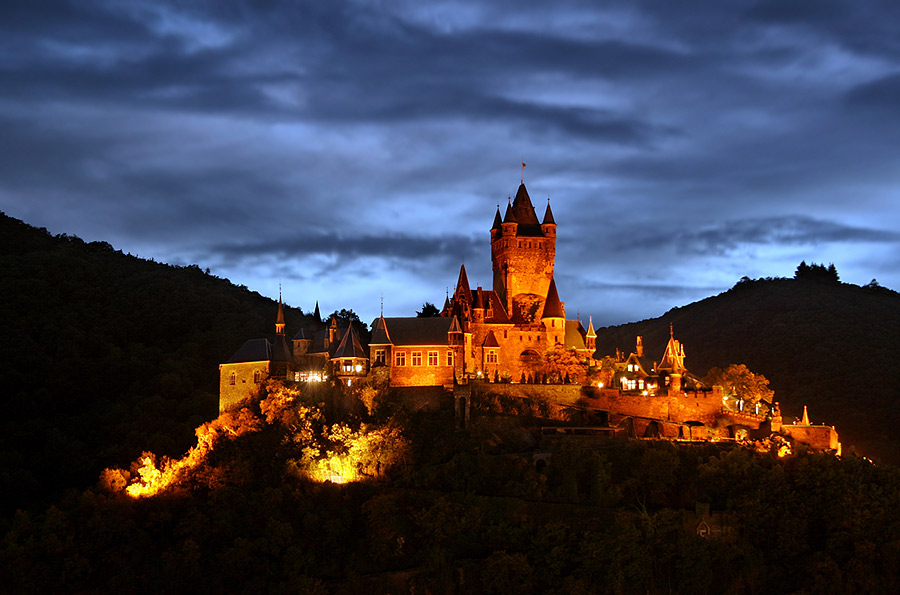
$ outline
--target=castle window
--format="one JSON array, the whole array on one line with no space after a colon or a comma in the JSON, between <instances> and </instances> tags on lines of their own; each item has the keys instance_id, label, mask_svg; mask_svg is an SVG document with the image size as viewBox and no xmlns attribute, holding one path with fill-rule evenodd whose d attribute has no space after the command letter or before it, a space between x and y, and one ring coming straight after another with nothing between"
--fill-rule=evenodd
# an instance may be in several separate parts
<instances>
[{"instance_id":1,"label":"castle window","mask_svg":"<svg viewBox=\"0 0 900 595\"><path fill-rule=\"evenodd\" d=\"M433 367L438 366L438 360L439 360L437 351L428 351L428 366Z\"/></svg>"},{"instance_id":2,"label":"castle window","mask_svg":"<svg viewBox=\"0 0 900 595\"><path fill-rule=\"evenodd\" d=\"M375 365L384 365L386 361L386 353L385 349L377 349L375 352Z\"/></svg>"},{"instance_id":3,"label":"castle window","mask_svg":"<svg viewBox=\"0 0 900 595\"><path fill-rule=\"evenodd\" d=\"M422 366L422 352L417 351L412 353L411 364L413 366Z\"/></svg>"},{"instance_id":4,"label":"castle window","mask_svg":"<svg viewBox=\"0 0 900 595\"><path fill-rule=\"evenodd\" d=\"M507 339L508 337L508 330L506 329L504 329L503 333L504 339Z\"/></svg>"},{"instance_id":5,"label":"castle window","mask_svg":"<svg viewBox=\"0 0 900 595\"><path fill-rule=\"evenodd\" d=\"M453 356L454 355L452 350L448 350L447 352L447 356L446 360L447 362L447 366L452 366L454 365Z\"/></svg>"},{"instance_id":6,"label":"castle window","mask_svg":"<svg viewBox=\"0 0 900 595\"><path fill-rule=\"evenodd\" d=\"M401 367L406 365L406 351L399 351L395 353L395 366Z\"/></svg>"},{"instance_id":7,"label":"castle window","mask_svg":"<svg viewBox=\"0 0 900 595\"><path fill-rule=\"evenodd\" d=\"M498 356L495 350L489 350L487 353L486 358L486 362L489 364L494 364L498 363Z\"/></svg>"},{"instance_id":8,"label":"castle window","mask_svg":"<svg viewBox=\"0 0 900 595\"><path fill-rule=\"evenodd\" d=\"M261 373L259 370L255 370L254 373L254 383L260 383Z\"/></svg>"},{"instance_id":9,"label":"castle window","mask_svg":"<svg viewBox=\"0 0 900 595\"><path fill-rule=\"evenodd\" d=\"M230 376L230 385L235 385L236 383L236 375L233 371Z\"/></svg>"}]
</instances>

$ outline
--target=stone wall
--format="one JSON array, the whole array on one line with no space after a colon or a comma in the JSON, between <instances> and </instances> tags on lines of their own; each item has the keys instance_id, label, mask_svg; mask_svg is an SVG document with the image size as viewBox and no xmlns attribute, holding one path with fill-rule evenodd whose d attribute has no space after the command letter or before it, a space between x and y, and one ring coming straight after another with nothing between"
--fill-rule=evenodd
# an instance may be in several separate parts
<instances>
[{"instance_id":1,"label":"stone wall","mask_svg":"<svg viewBox=\"0 0 900 595\"><path fill-rule=\"evenodd\" d=\"M524 398L543 398L561 405L576 405L583 395L582 385L559 385L551 384L547 385L537 384L533 385L517 383L472 383L472 389L473 395L498 394Z\"/></svg>"},{"instance_id":2,"label":"stone wall","mask_svg":"<svg viewBox=\"0 0 900 595\"><path fill-rule=\"evenodd\" d=\"M219 400L219 413L225 411L248 397L257 393L261 385L269 376L269 362L265 361L255 362L227 363L219 366L220 381ZM255 373L259 371L259 383L254 382ZM235 379L235 383L231 385L231 376L233 372Z\"/></svg>"}]
</instances>

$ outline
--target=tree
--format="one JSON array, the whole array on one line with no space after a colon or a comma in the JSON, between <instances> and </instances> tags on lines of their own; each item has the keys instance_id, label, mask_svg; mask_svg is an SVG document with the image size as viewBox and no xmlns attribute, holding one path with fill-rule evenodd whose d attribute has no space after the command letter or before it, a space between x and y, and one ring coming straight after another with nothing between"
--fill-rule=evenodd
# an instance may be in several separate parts
<instances>
[{"instance_id":1,"label":"tree","mask_svg":"<svg viewBox=\"0 0 900 595\"><path fill-rule=\"evenodd\" d=\"M839 275L833 262L827 267L823 264L812 263L808 266L803 260L795 271L794 279L804 281L812 281L832 283L839 283Z\"/></svg>"},{"instance_id":2,"label":"tree","mask_svg":"<svg viewBox=\"0 0 900 595\"><path fill-rule=\"evenodd\" d=\"M339 311L336 310L326 318L326 322L330 320L332 316L337 318L339 329L345 329L352 322L359 335L360 339L364 344L368 344L370 337L370 333L366 324L360 320L357 314L351 310L343 309Z\"/></svg>"},{"instance_id":3,"label":"tree","mask_svg":"<svg viewBox=\"0 0 900 595\"><path fill-rule=\"evenodd\" d=\"M420 318L436 317L440 316L440 312L436 306L432 303L426 301L423 305L421 310L417 312L417 317Z\"/></svg>"},{"instance_id":4,"label":"tree","mask_svg":"<svg viewBox=\"0 0 900 595\"><path fill-rule=\"evenodd\" d=\"M768 388L769 381L761 374L752 373L745 364L733 364L724 370L713 367L702 380L709 385L721 385L726 395L737 399L741 399L752 404L762 401L770 403L774 394L772 390Z\"/></svg>"},{"instance_id":5,"label":"tree","mask_svg":"<svg viewBox=\"0 0 900 595\"><path fill-rule=\"evenodd\" d=\"M577 353L571 350L559 346L548 351L544 357L544 363L545 377L549 377L549 381L554 382L562 382L563 378L567 377L571 380L580 383L584 382L586 375L586 367Z\"/></svg>"}]
</instances>

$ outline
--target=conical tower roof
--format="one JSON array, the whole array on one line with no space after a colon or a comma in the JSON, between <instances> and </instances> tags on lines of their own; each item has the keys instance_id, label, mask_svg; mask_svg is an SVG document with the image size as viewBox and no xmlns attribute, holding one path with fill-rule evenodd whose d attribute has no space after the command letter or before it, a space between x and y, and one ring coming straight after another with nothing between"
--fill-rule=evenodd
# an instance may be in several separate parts
<instances>
[{"instance_id":1,"label":"conical tower roof","mask_svg":"<svg viewBox=\"0 0 900 595\"><path fill-rule=\"evenodd\" d=\"M512 209L518 223L526 225L539 225L539 223L532 203L524 183L521 183L519 187L512 205Z\"/></svg>"},{"instance_id":2,"label":"conical tower roof","mask_svg":"<svg viewBox=\"0 0 900 595\"><path fill-rule=\"evenodd\" d=\"M565 318L563 307L558 295L555 279L551 279L547 297L544 306L542 318Z\"/></svg>"},{"instance_id":3,"label":"conical tower roof","mask_svg":"<svg viewBox=\"0 0 900 595\"><path fill-rule=\"evenodd\" d=\"M359 337L354 327L352 321L345 332L339 345L334 354L334 358L367 358L367 355L361 344Z\"/></svg>"},{"instance_id":4,"label":"conical tower roof","mask_svg":"<svg viewBox=\"0 0 900 595\"><path fill-rule=\"evenodd\" d=\"M462 300L471 303L472 298L470 285L466 273L465 265L463 263L460 270L455 296L457 301Z\"/></svg>"},{"instance_id":5,"label":"conical tower roof","mask_svg":"<svg viewBox=\"0 0 900 595\"><path fill-rule=\"evenodd\" d=\"M491 230L500 230L501 228L502 221L499 208L499 204L496 211L494 220L492 226Z\"/></svg>"},{"instance_id":6,"label":"conical tower roof","mask_svg":"<svg viewBox=\"0 0 900 595\"><path fill-rule=\"evenodd\" d=\"M548 201L543 220L542 224L549 224L556 225L552 212L550 205L549 198Z\"/></svg>"},{"instance_id":7,"label":"conical tower roof","mask_svg":"<svg viewBox=\"0 0 900 595\"><path fill-rule=\"evenodd\" d=\"M502 222L509 223L518 223L518 222L514 213L513 207L511 202L509 202Z\"/></svg>"}]
</instances>

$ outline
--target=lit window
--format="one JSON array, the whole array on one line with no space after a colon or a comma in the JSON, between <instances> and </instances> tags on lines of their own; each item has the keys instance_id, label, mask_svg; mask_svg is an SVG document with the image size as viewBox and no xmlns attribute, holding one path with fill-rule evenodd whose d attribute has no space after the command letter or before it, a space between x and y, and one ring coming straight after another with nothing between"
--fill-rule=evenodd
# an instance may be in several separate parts
<instances>
[{"instance_id":1,"label":"lit window","mask_svg":"<svg viewBox=\"0 0 900 595\"><path fill-rule=\"evenodd\" d=\"M383 365L386 361L386 353L385 349L377 349L375 353L375 363Z\"/></svg>"},{"instance_id":2,"label":"lit window","mask_svg":"<svg viewBox=\"0 0 900 595\"><path fill-rule=\"evenodd\" d=\"M421 366L422 364L422 352L412 352L411 365L414 366Z\"/></svg>"},{"instance_id":3,"label":"lit window","mask_svg":"<svg viewBox=\"0 0 900 595\"><path fill-rule=\"evenodd\" d=\"M495 364L498 363L498 356L495 350L489 350L487 354L486 359L487 363L491 364Z\"/></svg>"},{"instance_id":4,"label":"lit window","mask_svg":"<svg viewBox=\"0 0 900 595\"><path fill-rule=\"evenodd\" d=\"M438 365L438 351L428 351L428 366L433 367Z\"/></svg>"},{"instance_id":5,"label":"lit window","mask_svg":"<svg viewBox=\"0 0 900 595\"><path fill-rule=\"evenodd\" d=\"M395 366L406 366L406 351L399 351L395 353Z\"/></svg>"}]
</instances>

